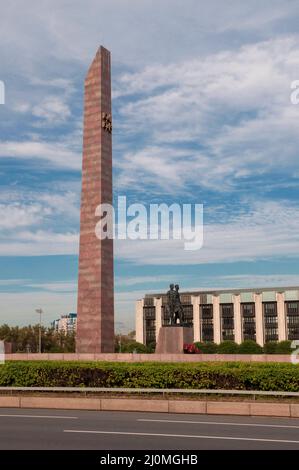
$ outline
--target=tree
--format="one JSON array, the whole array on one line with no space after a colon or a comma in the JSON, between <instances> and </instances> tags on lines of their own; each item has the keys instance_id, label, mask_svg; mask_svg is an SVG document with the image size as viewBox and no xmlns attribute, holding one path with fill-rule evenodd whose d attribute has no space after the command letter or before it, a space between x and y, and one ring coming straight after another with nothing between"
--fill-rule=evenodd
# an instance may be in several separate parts
<instances>
[{"instance_id":1,"label":"tree","mask_svg":"<svg viewBox=\"0 0 299 470\"><path fill-rule=\"evenodd\" d=\"M39 344L39 325L30 325L22 327L14 326L16 327L11 327L7 324L0 326L0 340L13 343L13 352L30 352L34 353L38 352ZM56 332L53 328L41 327L42 352L75 352L75 332L70 332L67 334L63 332Z\"/></svg>"}]
</instances>

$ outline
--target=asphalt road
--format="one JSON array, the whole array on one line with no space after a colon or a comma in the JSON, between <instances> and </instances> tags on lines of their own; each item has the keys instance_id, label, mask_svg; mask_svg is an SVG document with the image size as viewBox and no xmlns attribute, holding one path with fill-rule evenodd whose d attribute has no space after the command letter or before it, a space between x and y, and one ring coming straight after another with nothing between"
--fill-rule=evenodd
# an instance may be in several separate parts
<instances>
[{"instance_id":1,"label":"asphalt road","mask_svg":"<svg viewBox=\"0 0 299 470\"><path fill-rule=\"evenodd\" d=\"M228 416L217 416L152 413L76 411L17 409L6 409L0 408L0 449L40 450L47 449L84 450L89 449L102 450L174 450L243 449L284 449L299 450L299 419L277 418L259 418Z\"/></svg>"}]
</instances>

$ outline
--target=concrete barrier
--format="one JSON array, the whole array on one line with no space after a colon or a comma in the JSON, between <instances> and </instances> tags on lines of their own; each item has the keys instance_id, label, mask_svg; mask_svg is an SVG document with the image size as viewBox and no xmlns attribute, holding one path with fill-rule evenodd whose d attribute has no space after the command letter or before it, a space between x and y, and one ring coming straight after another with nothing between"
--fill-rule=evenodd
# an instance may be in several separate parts
<instances>
[{"instance_id":1,"label":"concrete barrier","mask_svg":"<svg viewBox=\"0 0 299 470\"><path fill-rule=\"evenodd\" d=\"M299 404L291 404L290 407L290 411L291 417L295 417L299 418Z\"/></svg>"},{"instance_id":2,"label":"concrete barrier","mask_svg":"<svg viewBox=\"0 0 299 470\"><path fill-rule=\"evenodd\" d=\"M33 354L23 353L16 353L12 354L6 354L5 360L32 361L90 361L126 362L132 363L137 362L212 362L224 361L255 362L291 362L291 355L271 355L263 354L259 355L225 354L144 354L124 353L87 354L65 353L37 353Z\"/></svg>"},{"instance_id":3,"label":"concrete barrier","mask_svg":"<svg viewBox=\"0 0 299 470\"><path fill-rule=\"evenodd\" d=\"M276 403L275 404L271 403L251 403L250 406L250 414L256 416L271 416L290 417L291 415L290 404Z\"/></svg>"},{"instance_id":4,"label":"concrete barrier","mask_svg":"<svg viewBox=\"0 0 299 470\"><path fill-rule=\"evenodd\" d=\"M103 398L105 399L101 399L101 409L109 411L129 411L152 412L168 412L168 400L160 400L138 399L127 399L123 398L107 399Z\"/></svg>"},{"instance_id":5,"label":"concrete barrier","mask_svg":"<svg viewBox=\"0 0 299 470\"><path fill-rule=\"evenodd\" d=\"M59 409L68 409L91 410L101 410L101 399L93 398L82 398L66 397L68 398L60 397L30 397L20 396L20 408L36 408Z\"/></svg>"},{"instance_id":6,"label":"concrete barrier","mask_svg":"<svg viewBox=\"0 0 299 470\"><path fill-rule=\"evenodd\" d=\"M206 414L207 412L207 403L204 401L199 401L177 400L169 400L169 413L183 413Z\"/></svg>"},{"instance_id":7,"label":"concrete barrier","mask_svg":"<svg viewBox=\"0 0 299 470\"><path fill-rule=\"evenodd\" d=\"M207 414L228 415L232 414L237 415L249 416L251 413L250 403L242 402L232 402L210 401L212 402L207 402Z\"/></svg>"},{"instance_id":8,"label":"concrete barrier","mask_svg":"<svg viewBox=\"0 0 299 470\"><path fill-rule=\"evenodd\" d=\"M0 408L3 407L1 408L17 407L15 408L21 407L20 397L14 396L0 396Z\"/></svg>"},{"instance_id":9,"label":"concrete barrier","mask_svg":"<svg viewBox=\"0 0 299 470\"><path fill-rule=\"evenodd\" d=\"M191 400L161 400L118 398L104 398L46 397L24 396L0 396L0 408L47 409L61 409L82 410L105 411L122 411L167 413L225 415L277 417L290 417L299 418L299 404L286 403L264 402L219 401Z\"/></svg>"}]
</instances>

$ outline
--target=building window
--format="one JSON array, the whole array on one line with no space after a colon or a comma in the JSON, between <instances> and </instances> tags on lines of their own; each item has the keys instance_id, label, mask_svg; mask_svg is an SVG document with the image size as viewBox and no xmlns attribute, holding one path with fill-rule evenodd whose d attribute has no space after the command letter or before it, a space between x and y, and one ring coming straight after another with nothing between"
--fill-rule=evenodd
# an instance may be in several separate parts
<instances>
[{"instance_id":1,"label":"building window","mask_svg":"<svg viewBox=\"0 0 299 470\"><path fill-rule=\"evenodd\" d=\"M299 340L299 302L297 301L288 301L286 302L285 303L286 307L287 327L287 338L290 340Z\"/></svg>"},{"instance_id":2,"label":"building window","mask_svg":"<svg viewBox=\"0 0 299 470\"><path fill-rule=\"evenodd\" d=\"M275 302L263 302L263 310L264 324L265 338L265 342L272 341L277 341L278 339L278 328L277 307L277 303Z\"/></svg>"},{"instance_id":3,"label":"building window","mask_svg":"<svg viewBox=\"0 0 299 470\"><path fill-rule=\"evenodd\" d=\"M163 326L172 324L171 323L171 320L168 308L166 308L166 305L162 305L162 324Z\"/></svg>"},{"instance_id":4,"label":"building window","mask_svg":"<svg viewBox=\"0 0 299 470\"><path fill-rule=\"evenodd\" d=\"M255 305L252 301L252 303L241 303L241 312L242 322L243 340L251 340L256 341L256 328L255 309Z\"/></svg>"},{"instance_id":5,"label":"building window","mask_svg":"<svg viewBox=\"0 0 299 470\"><path fill-rule=\"evenodd\" d=\"M155 343L156 341L156 325L155 312L155 308L156 307L148 305L150 306L144 306L143 310L144 314L145 326L145 342L147 346L151 343Z\"/></svg>"},{"instance_id":6,"label":"building window","mask_svg":"<svg viewBox=\"0 0 299 470\"><path fill-rule=\"evenodd\" d=\"M220 304L221 321L222 331L222 340L234 340L235 335L234 334L234 312L233 305L234 304L231 303L227 304Z\"/></svg>"},{"instance_id":7,"label":"building window","mask_svg":"<svg viewBox=\"0 0 299 470\"><path fill-rule=\"evenodd\" d=\"M212 342L214 341L213 320L213 305L211 304L204 304L200 306L201 310L201 337L203 342Z\"/></svg>"},{"instance_id":8,"label":"building window","mask_svg":"<svg viewBox=\"0 0 299 470\"><path fill-rule=\"evenodd\" d=\"M184 321L186 324L193 325L193 305L191 304L182 304L184 312Z\"/></svg>"}]
</instances>

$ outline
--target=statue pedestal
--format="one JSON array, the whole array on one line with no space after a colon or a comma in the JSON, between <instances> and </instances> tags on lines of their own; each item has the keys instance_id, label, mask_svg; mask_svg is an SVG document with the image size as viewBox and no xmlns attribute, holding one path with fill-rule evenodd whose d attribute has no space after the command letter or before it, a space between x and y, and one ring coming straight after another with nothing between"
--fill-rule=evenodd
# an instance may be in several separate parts
<instances>
[{"instance_id":1,"label":"statue pedestal","mask_svg":"<svg viewBox=\"0 0 299 470\"><path fill-rule=\"evenodd\" d=\"M162 326L159 332L158 339L155 352L159 354L181 354L184 352L183 349L184 342L189 344L194 342L193 327L186 326L180 325L172 325L170 326Z\"/></svg>"}]
</instances>

